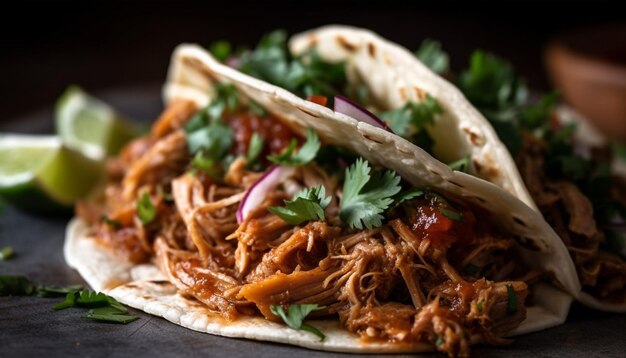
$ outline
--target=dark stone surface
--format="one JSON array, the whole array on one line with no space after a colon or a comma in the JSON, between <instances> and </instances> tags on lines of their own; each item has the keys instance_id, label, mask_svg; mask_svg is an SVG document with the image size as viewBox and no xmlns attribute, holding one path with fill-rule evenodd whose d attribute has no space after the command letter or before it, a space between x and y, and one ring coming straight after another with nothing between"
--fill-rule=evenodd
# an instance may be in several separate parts
<instances>
[{"instance_id":1,"label":"dark stone surface","mask_svg":"<svg viewBox=\"0 0 626 358\"><path fill-rule=\"evenodd\" d=\"M135 310L130 311L142 318L125 326L91 322L82 318L84 311L77 308L53 312L51 307L60 299L29 297L0 297L0 357L108 357L203 356L242 357L330 357L338 354L319 352L276 344L218 337L192 331ZM474 356L495 357L624 357L626 350L626 315L609 314L592 311L579 305L574 305L566 324L549 330L517 337L511 345L500 347L477 346L473 350ZM49 218L32 216L7 207L0 216L0 248L10 244L17 254L11 261L0 261L0 274L22 274L41 284L69 284L84 283L78 274L65 265L62 252L65 226L69 218ZM158 114L160 107L158 86L127 88L100 95L133 118L149 120ZM52 128L51 111L45 110L9 124L0 130L11 130L27 132L45 132Z\"/></svg>"}]
</instances>

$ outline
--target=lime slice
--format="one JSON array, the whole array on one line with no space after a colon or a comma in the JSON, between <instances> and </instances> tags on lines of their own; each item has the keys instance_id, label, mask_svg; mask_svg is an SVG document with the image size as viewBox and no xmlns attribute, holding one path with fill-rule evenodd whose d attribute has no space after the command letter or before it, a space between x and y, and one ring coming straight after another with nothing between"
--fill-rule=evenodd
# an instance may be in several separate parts
<instances>
[{"instance_id":1,"label":"lime slice","mask_svg":"<svg viewBox=\"0 0 626 358\"><path fill-rule=\"evenodd\" d=\"M138 134L136 128L126 121L107 104L87 94L76 86L70 86L58 101L55 110L57 132L66 145L79 151L93 159L100 160L107 156L116 154L121 148L126 143Z\"/></svg>"},{"instance_id":2,"label":"lime slice","mask_svg":"<svg viewBox=\"0 0 626 358\"><path fill-rule=\"evenodd\" d=\"M0 195L17 206L30 211L41 212L50 212L63 208L70 208L76 199L85 197L102 184L104 176L104 167L101 161L97 161L89 158L77 151L73 150L62 144L61 140L55 136L6 135L0 135Z\"/></svg>"}]
</instances>

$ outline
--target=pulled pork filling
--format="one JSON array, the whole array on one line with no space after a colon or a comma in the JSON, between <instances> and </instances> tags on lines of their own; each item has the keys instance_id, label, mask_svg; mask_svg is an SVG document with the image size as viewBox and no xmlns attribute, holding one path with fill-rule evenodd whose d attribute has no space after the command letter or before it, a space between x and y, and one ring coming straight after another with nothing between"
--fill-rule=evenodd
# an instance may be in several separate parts
<instances>
[{"instance_id":1,"label":"pulled pork filling","mask_svg":"<svg viewBox=\"0 0 626 358\"><path fill-rule=\"evenodd\" d=\"M488 223L488 214L428 191L388 210L381 226L359 230L346 226L340 218L341 178L343 169L330 173L314 162L296 168L291 176L267 194L264 200L239 224L236 211L246 192L264 174L250 169L243 154L249 150L250 128L272 143L266 154L280 153L289 143L290 130L272 117L250 120L238 115L229 124L235 132L231 152L235 157L219 180L200 170L190 170L191 158L182 126L193 113L188 103L180 102L171 105L156 123L150 135L130 143L119 156L109 163L110 181L101 200L82 203L77 208L78 214L92 225L98 240L133 262L154 261L183 294L193 297L230 321L244 315L261 315L267 319L281 322L271 309L273 305L317 304L321 308L311 313L311 317L338 317L343 327L367 340L405 343L428 342L437 349L450 355L468 355L470 342L482 341L495 344L507 343L500 335L520 325L526 316L526 300L530 286L540 276L526 269L514 250L514 241ZM310 220L292 226L267 209L293 198L295 191L320 184L332 198L324 210L325 220ZM137 203L145 193L154 207L155 219L146 224L140 220Z\"/></svg>"},{"instance_id":2,"label":"pulled pork filling","mask_svg":"<svg viewBox=\"0 0 626 358\"><path fill-rule=\"evenodd\" d=\"M622 303L626 302L626 261L617 254L606 249L606 234L599 226L594 217L594 207L589 199L573 181L563 179L559 180L547 178L545 164L546 146L542 140L525 132L523 147L516 159L517 164L521 174L532 196L545 218L561 238L568 249L577 269L579 279L585 291L606 302ZM625 185L615 178L610 192L614 200L626 204L626 197L623 192Z\"/></svg>"}]
</instances>

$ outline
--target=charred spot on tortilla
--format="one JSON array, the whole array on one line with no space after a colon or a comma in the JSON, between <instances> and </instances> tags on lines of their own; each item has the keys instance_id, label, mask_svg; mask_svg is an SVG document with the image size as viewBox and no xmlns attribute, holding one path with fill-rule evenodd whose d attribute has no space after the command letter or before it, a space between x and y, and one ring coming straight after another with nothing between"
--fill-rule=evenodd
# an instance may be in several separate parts
<instances>
[{"instance_id":1,"label":"charred spot on tortilla","mask_svg":"<svg viewBox=\"0 0 626 358\"><path fill-rule=\"evenodd\" d=\"M416 86L414 86L414 89L416 93L418 99L422 100L423 101L426 97L426 92L422 89Z\"/></svg>"},{"instance_id":2,"label":"charred spot on tortilla","mask_svg":"<svg viewBox=\"0 0 626 358\"><path fill-rule=\"evenodd\" d=\"M384 139L380 138L381 137L376 137L372 134L361 133L362 137L368 141L371 142L381 145L382 145L385 143Z\"/></svg>"},{"instance_id":3,"label":"charred spot on tortilla","mask_svg":"<svg viewBox=\"0 0 626 358\"><path fill-rule=\"evenodd\" d=\"M466 128L462 128L462 129L468 136L471 143L476 146L481 147L485 144L485 138L481 135L473 131L472 129L465 127Z\"/></svg>"},{"instance_id":4,"label":"charred spot on tortilla","mask_svg":"<svg viewBox=\"0 0 626 358\"><path fill-rule=\"evenodd\" d=\"M450 183L456 186L461 188L465 188L465 186L452 180L449 180Z\"/></svg>"},{"instance_id":5,"label":"charred spot on tortilla","mask_svg":"<svg viewBox=\"0 0 626 358\"><path fill-rule=\"evenodd\" d=\"M376 48L374 43L370 42L368 42L368 51L369 55L373 58L376 58Z\"/></svg>"},{"instance_id":6,"label":"charred spot on tortilla","mask_svg":"<svg viewBox=\"0 0 626 358\"><path fill-rule=\"evenodd\" d=\"M521 226L526 227L527 227L527 225L523 220L516 216L513 216L513 220L518 224Z\"/></svg>"},{"instance_id":7,"label":"charred spot on tortilla","mask_svg":"<svg viewBox=\"0 0 626 358\"><path fill-rule=\"evenodd\" d=\"M312 117L316 118L320 118L320 116L309 109L305 107L299 105L295 107L302 112Z\"/></svg>"},{"instance_id":8,"label":"charred spot on tortilla","mask_svg":"<svg viewBox=\"0 0 626 358\"><path fill-rule=\"evenodd\" d=\"M339 34L336 38L336 39L339 45L349 52L355 52L358 48L358 46L352 43L343 36Z\"/></svg>"},{"instance_id":9,"label":"charred spot on tortilla","mask_svg":"<svg viewBox=\"0 0 626 358\"><path fill-rule=\"evenodd\" d=\"M170 282L166 280L150 280L152 281L147 281L150 282L152 284L162 286L171 285L171 282Z\"/></svg>"},{"instance_id":10,"label":"charred spot on tortilla","mask_svg":"<svg viewBox=\"0 0 626 358\"><path fill-rule=\"evenodd\" d=\"M406 88L402 87L399 87L398 89L401 100L405 102L408 101L409 98L406 91Z\"/></svg>"}]
</instances>

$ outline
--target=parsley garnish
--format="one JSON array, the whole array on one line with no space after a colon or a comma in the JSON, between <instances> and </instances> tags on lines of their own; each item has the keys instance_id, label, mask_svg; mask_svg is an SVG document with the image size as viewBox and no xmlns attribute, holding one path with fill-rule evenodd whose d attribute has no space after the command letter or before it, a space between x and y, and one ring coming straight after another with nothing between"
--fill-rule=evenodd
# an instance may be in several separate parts
<instances>
[{"instance_id":1,"label":"parsley garnish","mask_svg":"<svg viewBox=\"0 0 626 358\"><path fill-rule=\"evenodd\" d=\"M322 341L325 339L325 335L318 329L303 322L307 315L314 311L325 309L325 306L320 306L317 304L293 304L289 306L288 311L285 311L283 307L279 305L270 305L270 311L275 315L279 317L291 328L297 330L304 330L314 334Z\"/></svg>"},{"instance_id":2,"label":"parsley garnish","mask_svg":"<svg viewBox=\"0 0 626 358\"><path fill-rule=\"evenodd\" d=\"M380 113L381 118L385 119L389 124L394 133L406 138L428 152L432 152L432 146L434 142L426 130L426 127L434 124L436 115L443 113L443 110L434 98L427 94L425 98L422 102L408 102L400 108L395 110Z\"/></svg>"},{"instance_id":3,"label":"parsley garnish","mask_svg":"<svg viewBox=\"0 0 626 358\"><path fill-rule=\"evenodd\" d=\"M508 303L507 308L507 312L510 314L516 313L518 309L518 298L514 289L512 285L511 284L507 284Z\"/></svg>"},{"instance_id":4,"label":"parsley garnish","mask_svg":"<svg viewBox=\"0 0 626 358\"><path fill-rule=\"evenodd\" d=\"M149 197L148 193L144 192L140 199L136 202L136 208L137 214L142 223L142 224L146 225L150 223L155 219L157 212L155 207L151 201L150 197Z\"/></svg>"},{"instance_id":5,"label":"parsley garnish","mask_svg":"<svg viewBox=\"0 0 626 358\"><path fill-rule=\"evenodd\" d=\"M325 220L324 210L330 202L331 196L325 197L325 188L321 184L313 188L308 188L300 191L292 201L285 201L285 207L269 207L268 211L278 216L290 225L297 225L303 222L313 220Z\"/></svg>"},{"instance_id":6,"label":"parsley garnish","mask_svg":"<svg viewBox=\"0 0 626 358\"><path fill-rule=\"evenodd\" d=\"M313 160L317 154L321 146L318 136L313 130L307 128L306 135L306 141L295 155L293 153L297 144L297 140L293 139L288 147L281 154L273 156L268 156L267 159L277 164L292 166L301 166L307 164Z\"/></svg>"},{"instance_id":7,"label":"parsley garnish","mask_svg":"<svg viewBox=\"0 0 626 358\"><path fill-rule=\"evenodd\" d=\"M449 71L449 57L447 53L442 50L440 42L430 39L424 39L419 48L415 53L415 56L421 60L423 64L430 68L434 73L442 74Z\"/></svg>"},{"instance_id":8,"label":"parsley garnish","mask_svg":"<svg viewBox=\"0 0 626 358\"><path fill-rule=\"evenodd\" d=\"M254 165L257 161L264 147L265 142L261 136L256 132L254 132L251 137L250 140L246 157L247 162L247 166L250 167Z\"/></svg>"},{"instance_id":9,"label":"parsley garnish","mask_svg":"<svg viewBox=\"0 0 626 358\"><path fill-rule=\"evenodd\" d=\"M13 248L10 246L5 246L7 247L3 247L0 251L0 261L8 260L14 257L15 254Z\"/></svg>"},{"instance_id":10,"label":"parsley garnish","mask_svg":"<svg viewBox=\"0 0 626 358\"><path fill-rule=\"evenodd\" d=\"M368 162L359 157L355 163L346 169L340 213L341 220L347 224L352 228L361 229L365 226L369 229L382 225L383 216L381 215L394 201L392 197L402 189L399 184L401 179L395 172L391 171L382 172L378 171L370 175L371 169Z\"/></svg>"}]
</instances>

